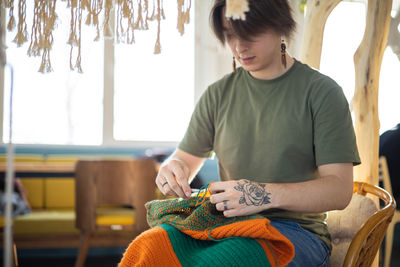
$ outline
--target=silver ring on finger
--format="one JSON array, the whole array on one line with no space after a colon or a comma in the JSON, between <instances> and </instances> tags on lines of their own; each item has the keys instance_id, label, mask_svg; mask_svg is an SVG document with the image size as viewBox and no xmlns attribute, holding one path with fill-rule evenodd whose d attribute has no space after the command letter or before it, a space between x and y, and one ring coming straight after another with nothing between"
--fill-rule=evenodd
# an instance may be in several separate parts
<instances>
[{"instance_id":1,"label":"silver ring on finger","mask_svg":"<svg viewBox=\"0 0 400 267\"><path fill-rule=\"evenodd\" d=\"M162 188L169 183L167 181L162 184Z\"/></svg>"},{"instance_id":2,"label":"silver ring on finger","mask_svg":"<svg viewBox=\"0 0 400 267\"><path fill-rule=\"evenodd\" d=\"M228 200L224 200L223 202L224 206L224 211L228 210L227 201Z\"/></svg>"}]
</instances>

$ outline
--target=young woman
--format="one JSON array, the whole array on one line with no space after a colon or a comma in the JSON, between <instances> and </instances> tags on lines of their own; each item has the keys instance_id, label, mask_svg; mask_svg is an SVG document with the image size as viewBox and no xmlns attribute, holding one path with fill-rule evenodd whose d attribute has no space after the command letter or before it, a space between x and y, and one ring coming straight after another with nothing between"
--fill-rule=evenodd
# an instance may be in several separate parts
<instances>
[{"instance_id":1,"label":"young woman","mask_svg":"<svg viewBox=\"0 0 400 267\"><path fill-rule=\"evenodd\" d=\"M335 81L293 58L285 51L285 42L294 31L295 23L287 0L250 0L245 21L225 19L225 0L216 0L210 15L211 26L218 39L224 44L228 44L234 57L242 66L210 86L202 96L196 106L186 133L175 152L163 163L156 179L157 186L164 194L187 198L191 191L189 184L207 157L213 153L217 155L221 181L210 185L210 201L227 217L247 215L259 213L271 220L271 224L290 240L295 247L295 257L289 266L327 266L331 247L329 234L325 223L326 211L345 208L351 199L353 184L353 165L360 163L348 104L342 91Z\"/></svg>"}]
</instances>

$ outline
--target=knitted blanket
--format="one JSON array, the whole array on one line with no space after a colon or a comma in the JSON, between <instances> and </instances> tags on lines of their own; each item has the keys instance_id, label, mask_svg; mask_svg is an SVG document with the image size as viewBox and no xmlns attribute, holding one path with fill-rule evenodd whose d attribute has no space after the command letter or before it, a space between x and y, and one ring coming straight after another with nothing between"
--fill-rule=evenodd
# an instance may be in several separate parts
<instances>
[{"instance_id":1,"label":"knitted blanket","mask_svg":"<svg viewBox=\"0 0 400 267\"><path fill-rule=\"evenodd\" d=\"M272 226L268 219L260 215L246 216L227 218L211 204L208 198L202 198L192 197L186 200L180 199L157 200L146 203L148 223L152 228L142 233L133 240L126 250L118 267L141 266L145 267L172 266L285 266L291 261L294 255L294 248L291 242Z\"/></svg>"}]
</instances>

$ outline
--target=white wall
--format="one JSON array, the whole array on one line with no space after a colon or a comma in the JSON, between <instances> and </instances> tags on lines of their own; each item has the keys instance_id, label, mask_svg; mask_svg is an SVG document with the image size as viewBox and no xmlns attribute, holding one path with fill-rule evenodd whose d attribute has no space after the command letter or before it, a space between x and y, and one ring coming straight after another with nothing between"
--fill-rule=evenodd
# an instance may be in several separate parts
<instances>
[{"instance_id":1,"label":"white wall","mask_svg":"<svg viewBox=\"0 0 400 267\"><path fill-rule=\"evenodd\" d=\"M195 68L195 103L207 87L212 83L219 79L226 74L232 71L232 55L228 48L221 45L214 35L209 24L209 13L212 7L213 1L196 0L195 3Z\"/></svg>"}]
</instances>

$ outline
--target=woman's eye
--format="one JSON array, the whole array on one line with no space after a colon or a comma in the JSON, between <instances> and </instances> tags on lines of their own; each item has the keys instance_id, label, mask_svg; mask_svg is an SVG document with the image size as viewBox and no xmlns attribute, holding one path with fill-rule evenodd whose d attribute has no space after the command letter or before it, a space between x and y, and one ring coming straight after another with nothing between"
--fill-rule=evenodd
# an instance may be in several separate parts
<instances>
[{"instance_id":1,"label":"woman's eye","mask_svg":"<svg viewBox=\"0 0 400 267\"><path fill-rule=\"evenodd\" d=\"M227 33L225 33L225 37L228 41L229 40L233 38L233 34Z\"/></svg>"}]
</instances>

